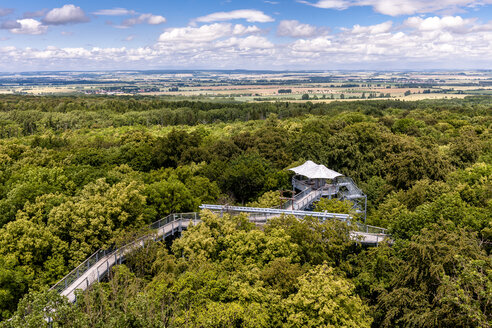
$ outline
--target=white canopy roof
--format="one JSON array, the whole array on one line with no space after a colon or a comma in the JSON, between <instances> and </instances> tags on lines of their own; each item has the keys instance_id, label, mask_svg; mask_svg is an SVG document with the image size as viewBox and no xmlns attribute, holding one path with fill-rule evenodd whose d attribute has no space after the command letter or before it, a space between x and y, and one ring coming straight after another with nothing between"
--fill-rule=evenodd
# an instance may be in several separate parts
<instances>
[{"instance_id":1,"label":"white canopy roof","mask_svg":"<svg viewBox=\"0 0 492 328\"><path fill-rule=\"evenodd\" d=\"M335 171L329 169L323 165L319 165L311 161L308 161L300 166L289 169L299 175L305 176L310 179L335 179L335 178L343 175Z\"/></svg>"}]
</instances>

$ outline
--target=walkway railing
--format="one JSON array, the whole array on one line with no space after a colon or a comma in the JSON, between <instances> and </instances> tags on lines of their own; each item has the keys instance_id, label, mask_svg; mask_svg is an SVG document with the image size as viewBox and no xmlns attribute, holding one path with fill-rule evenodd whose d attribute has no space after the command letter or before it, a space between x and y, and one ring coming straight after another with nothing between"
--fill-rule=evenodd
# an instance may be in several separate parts
<instances>
[{"instance_id":1,"label":"walkway railing","mask_svg":"<svg viewBox=\"0 0 492 328\"><path fill-rule=\"evenodd\" d=\"M361 198L365 196L365 195L362 191L355 183L350 177L339 177L337 183L338 186L345 186L347 189L347 191L340 191L340 198L352 199L353 198Z\"/></svg>"},{"instance_id":2,"label":"walkway railing","mask_svg":"<svg viewBox=\"0 0 492 328\"><path fill-rule=\"evenodd\" d=\"M137 239L121 247L117 248L113 246L105 250L100 249L90 256L83 262L53 286L50 290L55 290L59 293L68 297L70 301L75 301L73 292L78 289L85 289L95 281L100 281L104 276L108 275L111 267L116 264L121 264L126 254L130 253L135 247L142 247L147 241L162 239L183 229L183 220L199 222L199 213L184 213L182 214L172 214L147 226L154 231Z\"/></svg>"},{"instance_id":3,"label":"walkway railing","mask_svg":"<svg viewBox=\"0 0 492 328\"><path fill-rule=\"evenodd\" d=\"M260 219L264 218L265 220L280 215L292 215L298 218L303 218L309 216L317 218L323 221L329 219L336 219L343 222L349 223L353 223L359 232L378 234L383 234L387 235L388 231L386 229L373 226L354 221L352 217L348 214L333 213L296 210L288 210L268 208L245 207L237 206L229 206L217 205L203 204L199 207L202 209L207 209L219 213L248 213L253 218Z\"/></svg>"},{"instance_id":4,"label":"walkway railing","mask_svg":"<svg viewBox=\"0 0 492 328\"><path fill-rule=\"evenodd\" d=\"M148 242L163 239L171 235L175 235L179 231L188 227L190 223L198 223L200 220L199 213L184 213L182 214L172 214L163 219L153 223L148 227L154 231L137 239L121 247L117 248L113 247L106 250L99 250L90 256L51 288L67 298L72 302L76 302L75 291L79 289L85 290L95 282L99 281L109 274L110 270L114 265L121 264L127 254L138 248L142 247ZM251 221L261 223L266 222L267 220L280 215L292 215L298 218L302 218L309 216L319 218L321 221L329 219L336 219L348 223L353 223L352 227L356 227L357 231L354 230L350 233L353 238L366 245L376 245L388 237L386 229L367 225L357 222L353 222L352 216L345 214L289 210L278 209L211 205L204 204L199 208L208 209L216 212L227 213L231 212L238 213L248 213Z\"/></svg>"}]
</instances>

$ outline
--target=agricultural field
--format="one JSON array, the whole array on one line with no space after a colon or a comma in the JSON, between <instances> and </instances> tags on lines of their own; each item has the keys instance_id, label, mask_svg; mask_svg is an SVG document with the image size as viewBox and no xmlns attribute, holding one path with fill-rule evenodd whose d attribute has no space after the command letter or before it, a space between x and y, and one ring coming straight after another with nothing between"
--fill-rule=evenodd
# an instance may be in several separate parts
<instances>
[{"instance_id":1,"label":"agricultural field","mask_svg":"<svg viewBox=\"0 0 492 328\"><path fill-rule=\"evenodd\" d=\"M266 72L244 71L199 71L181 72L177 71L159 72L134 71L130 72L93 72L57 74L51 73L26 73L21 76L4 74L0 79L0 94L57 95L80 94L107 95L144 95L161 96L179 99L187 98L209 100L231 100L243 102L274 101L300 101L305 94L310 98L305 100L329 102L333 100L381 98L407 100L462 98L468 95L486 95L492 93L492 72L486 71L421 73L421 72L317 72Z\"/></svg>"}]
</instances>

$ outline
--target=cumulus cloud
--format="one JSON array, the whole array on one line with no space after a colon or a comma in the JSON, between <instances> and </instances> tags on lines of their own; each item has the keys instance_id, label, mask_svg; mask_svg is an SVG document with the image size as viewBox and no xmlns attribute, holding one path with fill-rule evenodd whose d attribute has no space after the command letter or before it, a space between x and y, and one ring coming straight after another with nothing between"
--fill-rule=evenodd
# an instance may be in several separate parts
<instances>
[{"instance_id":1,"label":"cumulus cloud","mask_svg":"<svg viewBox=\"0 0 492 328\"><path fill-rule=\"evenodd\" d=\"M233 37L216 43L216 47L221 48L230 48L232 47L242 49L269 49L274 48L274 44L264 37L252 35L245 38L241 38Z\"/></svg>"},{"instance_id":2,"label":"cumulus cloud","mask_svg":"<svg viewBox=\"0 0 492 328\"><path fill-rule=\"evenodd\" d=\"M93 12L94 15L111 16L118 16L133 15L137 13L133 10L129 10L124 8L114 8L112 9L107 9L99 10L95 12Z\"/></svg>"},{"instance_id":3,"label":"cumulus cloud","mask_svg":"<svg viewBox=\"0 0 492 328\"><path fill-rule=\"evenodd\" d=\"M165 32L160 35L159 40L161 42L209 42L230 35L231 31L231 24L216 23L209 25L204 25L200 27L169 28Z\"/></svg>"},{"instance_id":4,"label":"cumulus cloud","mask_svg":"<svg viewBox=\"0 0 492 328\"><path fill-rule=\"evenodd\" d=\"M344 28L341 30L346 31L355 34L359 34L364 33L373 34L386 33L390 31L393 25L392 21L388 21L379 24L368 26L362 26L357 24L352 27L351 29Z\"/></svg>"},{"instance_id":5,"label":"cumulus cloud","mask_svg":"<svg viewBox=\"0 0 492 328\"><path fill-rule=\"evenodd\" d=\"M8 16L9 15L14 12L14 9L8 8L0 8L0 17Z\"/></svg>"},{"instance_id":6,"label":"cumulus cloud","mask_svg":"<svg viewBox=\"0 0 492 328\"><path fill-rule=\"evenodd\" d=\"M256 26L246 26L239 24L233 25L229 23L213 23L215 24L204 25L197 27L190 26L181 28L170 28L165 30L165 32L160 35L159 42L194 42L199 43L208 42L230 36L257 33L262 31Z\"/></svg>"},{"instance_id":7,"label":"cumulus cloud","mask_svg":"<svg viewBox=\"0 0 492 328\"><path fill-rule=\"evenodd\" d=\"M11 33L16 34L23 34L38 35L46 33L46 32L48 28L40 22L34 19L28 18L27 19L23 19L17 20L15 23L17 24L11 23L11 24L10 28L8 28Z\"/></svg>"},{"instance_id":8,"label":"cumulus cloud","mask_svg":"<svg viewBox=\"0 0 492 328\"><path fill-rule=\"evenodd\" d=\"M262 31L260 28L254 25L250 26L245 26L241 24L236 24L233 29L232 32L234 35L239 35L252 34L261 33Z\"/></svg>"},{"instance_id":9,"label":"cumulus cloud","mask_svg":"<svg viewBox=\"0 0 492 328\"><path fill-rule=\"evenodd\" d=\"M464 32L471 29L474 19L464 19L459 16L452 16L438 17L437 16L433 17L424 18L418 17L411 17L404 21L404 25L420 31L450 30L457 32Z\"/></svg>"},{"instance_id":10,"label":"cumulus cloud","mask_svg":"<svg viewBox=\"0 0 492 328\"><path fill-rule=\"evenodd\" d=\"M370 26L362 26L356 25L350 29L343 29L340 34L320 37L313 39L304 39L298 40L289 46L291 54L295 54L299 57L309 58L314 61L328 54L333 62L345 65L351 63L395 63L400 63L404 65L409 62L422 62L439 67L444 63L460 61L462 65L471 61L489 61L486 57L492 50L492 32L488 31L484 32L487 25L475 25L473 28L469 26L472 22L456 17L451 18L447 17L427 20L419 17L409 18L404 24L407 29L401 30L392 28L392 23L388 22Z\"/></svg>"},{"instance_id":11,"label":"cumulus cloud","mask_svg":"<svg viewBox=\"0 0 492 328\"><path fill-rule=\"evenodd\" d=\"M60 8L55 8L49 11L43 19L43 23L47 25L61 25L88 22L89 20L85 13L81 8L76 6L72 4L67 4Z\"/></svg>"},{"instance_id":12,"label":"cumulus cloud","mask_svg":"<svg viewBox=\"0 0 492 328\"><path fill-rule=\"evenodd\" d=\"M165 29L153 46L132 48L128 47L114 48L64 48L48 47L43 49L0 47L0 68L10 70L13 65L17 67L65 69L77 68L83 65L96 69L129 67L138 68L160 67L247 68L264 69L297 67L303 69L372 68L376 69L433 68L479 68L492 66L492 21L483 25L480 21L457 16L427 17L410 17L400 24L389 21L373 25L356 25L329 33L312 34L312 27L298 22L290 25L303 27L287 29L290 34L299 33L294 41L278 43L267 38L257 26L219 22L201 25ZM14 33L40 34L48 28L36 20L18 20L3 27Z\"/></svg>"},{"instance_id":13,"label":"cumulus cloud","mask_svg":"<svg viewBox=\"0 0 492 328\"><path fill-rule=\"evenodd\" d=\"M148 14L142 14L138 16L126 19L119 25L115 27L122 28L128 28L132 26L145 23L151 25L158 25L162 24L166 22L166 18L162 16L158 15Z\"/></svg>"},{"instance_id":14,"label":"cumulus cloud","mask_svg":"<svg viewBox=\"0 0 492 328\"><path fill-rule=\"evenodd\" d=\"M418 13L429 13L447 11L455 11L462 10L465 8L472 8L488 4L492 4L492 0L441 0L437 1L419 0L319 0L315 2L302 0L298 0L297 2L320 8L343 10L353 6L370 6L377 12L383 14L392 16L407 15L412 15Z\"/></svg>"},{"instance_id":15,"label":"cumulus cloud","mask_svg":"<svg viewBox=\"0 0 492 328\"><path fill-rule=\"evenodd\" d=\"M214 13L194 19L193 22L198 22L205 23L225 21L243 19L251 23L255 22L262 23L273 22L274 20L273 18L265 14L261 11L257 10L246 9L244 10L236 10L228 12L218 12Z\"/></svg>"},{"instance_id":16,"label":"cumulus cloud","mask_svg":"<svg viewBox=\"0 0 492 328\"><path fill-rule=\"evenodd\" d=\"M277 35L282 36L287 36L296 38L303 37L312 37L319 34L326 32L326 30L318 28L315 26L308 24L303 24L296 20L284 20L279 23L277 30Z\"/></svg>"}]
</instances>

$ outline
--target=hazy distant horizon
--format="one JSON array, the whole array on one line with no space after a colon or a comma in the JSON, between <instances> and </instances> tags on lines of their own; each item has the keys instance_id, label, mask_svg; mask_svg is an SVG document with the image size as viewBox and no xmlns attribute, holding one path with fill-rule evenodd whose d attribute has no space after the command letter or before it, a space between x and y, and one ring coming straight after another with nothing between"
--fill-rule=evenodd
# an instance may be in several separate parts
<instances>
[{"instance_id":1,"label":"hazy distant horizon","mask_svg":"<svg viewBox=\"0 0 492 328\"><path fill-rule=\"evenodd\" d=\"M249 69L222 69L218 68L176 69L168 69L164 68L162 69L120 69L96 70L41 70L19 71L0 71L0 74L32 74L39 73L37 74L74 73L134 73L132 72L161 74L164 73L181 73L204 72L208 72L212 73L216 72L227 73L243 72L248 73L273 73L271 74L280 73L334 73L338 72L345 73L353 72L355 73L359 72L390 73L411 73L415 72L420 73L445 72L455 73L476 72L492 72L492 69L441 69L437 68L431 69L379 69L328 69L324 70L320 69L304 70L279 69L275 70Z\"/></svg>"}]
</instances>

